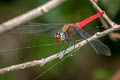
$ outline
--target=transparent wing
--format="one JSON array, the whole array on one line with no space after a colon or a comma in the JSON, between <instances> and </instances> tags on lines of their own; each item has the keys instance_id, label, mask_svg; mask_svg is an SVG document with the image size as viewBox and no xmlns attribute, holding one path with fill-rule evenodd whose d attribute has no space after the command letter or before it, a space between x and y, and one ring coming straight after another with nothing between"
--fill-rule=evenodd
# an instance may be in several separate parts
<instances>
[{"instance_id":1,"label":"transparent wing","mask_svg":"<svg viewBox=\"0 0 120 80\"><path fill-rule=\"evenodd\" d=\"M94 40L89 42L89 45L90 43L91 47L93 47L93 48L99 56L100 53L101 54L108 56L111 56L111 53L109 48L104 44L100 41L96 39L94 39ZM75 27L75 28L80 35L85 39L89 38L90 37L92 36L86 32L82 29L80 29L77 27Z\"/></svg>"},{"instance_id":2,"label":"transparent wing","mask_svg":"<svg viewBox=\"0 0 120 80\"><path fill-rule=\"evenodd\" d=\"M54 23L56 24L51 24L37 23L34 23L30 24L20 25L11 30L12 33L21 34L34 34L47 31L49 34L53 34L59 31L60 31L61 28L65 25L67 24ZM93 30L91 31L95 30L95 31L99 29L87 28L89 30ZM72 23L67 23L70 24Z\"/></svg>"},{"instance_id":3,"label":"transparent wing","mask_svg":"<svg viewBox=\"0 0 120 80\"><path fill-rule=\"evenodd\" d=\"M61 28L61 26L62 28L64 24L56 24L58 23L54 24L48 24L39 23L35 23L31 24L21 25L17 27L10 31L14 33L27 34L31 34L38 33L50 30L56 30L57 28L57 30Z\"/></svg>"}]
</instances>

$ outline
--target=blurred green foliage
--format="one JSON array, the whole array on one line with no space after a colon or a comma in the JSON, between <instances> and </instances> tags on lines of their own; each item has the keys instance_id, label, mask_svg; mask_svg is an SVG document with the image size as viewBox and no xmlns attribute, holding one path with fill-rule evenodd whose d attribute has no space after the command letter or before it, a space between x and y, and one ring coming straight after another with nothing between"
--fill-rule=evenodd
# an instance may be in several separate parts
<instances>
[{"instance_id":1,"label":"blurred green foliage","mask_svg":"<svg viewBox=\"0 0 120 80\"><path fill-rule=\"evenodd\" d=\"M106 69L96 69L93 73L93 80L108 80L110 78L112 78L110 77L114 74L113 73L111 70Z\"/></svg>"},{"instance_id":2,"label":"blurred green foliage","mask_svg":"<svg viewBox=\"0 0 120 80\"><path fill-rule=\"evenodd\" d=\"M44 78L42 79L47 78L47 80L94 80L106 80L111 77L112 73L113 74L112 70L113 68L110 62L111 61L116 67L117 69L118 65L116 64L114 64L114 62L119 61L119 57L117 57L117 60L112 57L109 59L106 57L102 58L98 56L93 56L95 55L89 54L92 56L87 56L88 52L93 53L93 54L96 52L92 51L90 52L90 49L87 48L85 52L84 50L84 54L82 51L79 53L83 53L83 54L79 56L75 56L71 57L64 61L59 65L52 70L48 72L49 73L42 77ZM68 0L68 1L59 6L47 13L41 16L36 19L32 20L29 22L27 23L32 23L36 22L41 23L73 23L84 20L86 18L96 13L94 9L88 0ZM0 0L0 11L1 9L0 21L1 23L7 20L26 12L43 4L49 0ZM30 61L36 59L40 59L44 57L44 58L58 52L61 47L61 43L60 43L56 45L44 46L27 49L20 50L17 58L19 59L17 60L12 60L14 61L10 63L8 59L8 64L1 61L2 65L0 65L1 68L6 66L10 66L11 65L25 62ZM36 76L37 75L44 71L52 65L59 61L60 60L56 60L54 61L49 63L44 66L46 67L40 68L39 66L34 69L29 68L29 69L30 70L26 69L23 71L19 71L11 72L1 75L0 76L0 80L33 80ZM99 3L104 10L105 10L112 20L117 21L115 22L120 23L120 21L118 17L120 16L119 6L120 0L100 0L100 3ZM29 35L28 40L23 42L22 47L36 45L40 45L50 43L54 43L56 42L54 37L48 37L48 35L43 33L38 33L38 35ZM111 49L113 55L115 54L119 54L120 41L114 42L110 40L105 38L104 41L107 45L108 44ZM100 22L97 20L96 20L86 25L85 29L89 32L94 32L86 29L90 27L97 29L94 27L100 25L101 26ZM112 68L108 70L108 69L101 67L101 69L98 69L96 68L92 71L88 71L92 69L91 66L94 67L96 67L96 65L100 65L109 67ZM19 36L21 35L15 35L20 38L18 38L18 40L21 38L21 39L24 38ZM100 62L108 62L108 64L103 64ZM80 62L81 59L83 59L82 62L83 60L82 66ZM94 62L95 60L97 64L95 65L91 62ZM80 57L77 59L76 61L76 57ZM93 75L92 76L90 75L89 74L89 73ZM89 69L87 72L86 69Z\"/></svg>"}]
</instances>

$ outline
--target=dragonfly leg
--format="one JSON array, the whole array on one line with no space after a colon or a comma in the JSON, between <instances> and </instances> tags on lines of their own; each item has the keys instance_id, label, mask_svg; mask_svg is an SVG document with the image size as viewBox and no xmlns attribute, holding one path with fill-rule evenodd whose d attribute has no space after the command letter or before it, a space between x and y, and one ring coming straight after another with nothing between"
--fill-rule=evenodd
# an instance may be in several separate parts
<instances>
[{"instance_id":1,"label":"dragonfly leg","mask_svg":"<svg viewBox=\"0 0 120 80\"><path fill-rule=\"evenodd\" d=\"M61 46L60 52L63 51L63 50L65 51L61 54L57 54L58 57L59 55L59 59L62 59L66 51L67 43L67 41L63 41L62 44L62 48ZM64 50L64 49L65 49L66 50Z\"/></svg>"},{"instance_id":2,"label":"dragonfly leg","mask_svg":"<svg viewBox=\"0 0 120 80\"><path fill-rule=\"evenodd\" d=\"M74 44L73 52L75 50L75 46L76 42L77 41L73 40L73 46Z\"/></svg>"},{"instance_id":3,"label":"dragonfly leg","mask_svg":"<svg viewBox=\"0 0 120 80\"><path fill-rule=\"evenodd\" d=\"M71 46L72 46L72 41L74 46L74 47L71 53L71 57L72 56L72 52L73 53L75 49L75 45L76 41L74 40L68 40L66 43L65 49L66 47L67 48ZM66 48L64 52L63 55L64 56L66 51L68 50Z\"/></svg>"},{"instance_id":4,"label":"dragonfly leg","mask_svg":"<svg viewBox=\"0 0 120 80\"><path fill-rule=\"evenodd\" d=\"M60 59L64 57L62 56L64 56L66 51L67 51L67 47L69 47L70 43L69 44L69 40L72 36L73 35L68 35L70 36L66 35L66 39L62 42L62 48L60 50L61 52L64 48L65 49L63 53L63 54L60 55L59 53L58 55Z\"/></svg>"},{"instance_id":5,"label":"dragonfly leg","mask_svg":"<svg viewBox=\"0 0 120 80\"><path fill-rule=\"evenodd\" d=\"M73 42L74 48L73 49L73 53L75 49L75 45L77 41L72 39L72 40L69 41ZM69 37L69 39L73 36L72 33ZM69 47L70 47L70 46L69 45Z\"/></svg>"},{"instance_id":6,"label":"dragonfly leg","mask_svg":"<svg viewBox=\"0 0 120 80\"><path fill-rule=\"evenodd\" d=\"M74 40L70 41L74 43L73 44L74 47L71 53L71 57L74 51L75 53L75 47L76 41Z\"/></svg>"},{"instance_id":7,"label":"dragonfly leg","mask_svg":"<svg viewBox=\"0 0 120 80\"><path fill-rule=\"evenodd\" d=\"M71 53L72 56L72 52L73 53L75 49L75 45L77 41L70 38L74 35L70 34L72 35L69 35L68 40L68 47L72 46L72 42L74 46L74 47Z\"/></svg>"}]
</instances>

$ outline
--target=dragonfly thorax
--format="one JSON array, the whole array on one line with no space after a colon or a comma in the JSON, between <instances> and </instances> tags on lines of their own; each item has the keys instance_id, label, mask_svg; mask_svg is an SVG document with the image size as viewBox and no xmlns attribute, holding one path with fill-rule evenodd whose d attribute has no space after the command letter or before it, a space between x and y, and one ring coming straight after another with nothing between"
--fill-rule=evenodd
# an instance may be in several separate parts
<instances>
[{"instance_id":1,"label":"dragonfly thorax","mask_svg":"<svg viewBox=\"0 0 120 80\"><path fill-rule=\"evenodd\" d=\"M64 25L60 32L56 33L56 40L59 42L66 40L68 40L69 36L73 35L75 33L74 26L76 25L70 24L66 25Z\"/></svg>"}]
</instances>

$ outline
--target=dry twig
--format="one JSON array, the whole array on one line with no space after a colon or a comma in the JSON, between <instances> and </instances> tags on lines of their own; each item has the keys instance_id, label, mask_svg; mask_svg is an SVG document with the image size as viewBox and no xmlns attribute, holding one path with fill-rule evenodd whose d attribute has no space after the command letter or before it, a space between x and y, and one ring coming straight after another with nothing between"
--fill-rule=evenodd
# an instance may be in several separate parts
<instances>
[{"instance_id":1,"label":"dry twig","mask_svg":"<svg viewBox=\"0 0 120 80\"><path fill-rule=\"evenodd\" d=\"M0 33L4 32L15 27L19 25L27 22L35 18L36 18L41 15L48 12L50 10L61 4L67 0L50 0L50 1L43 5L38 7L39 8L36 8L26 13L12 19L5 22L1 24L0 25Z\"/></svg>"},{"instance_id":2,"label":"dry twig","mask_svg":"<svg viewBox=\"0 0 120 80\"><path fill-rule=\"evenodd\" d=\"M116 41L117 39L120 39L120 33L117 33L117 32L113 32L109 34L109 36L111 40ZM114 27L114 25L113 26L111 25L112 21L108 18L107 22L109 23L109 25L106 22L103 18L100 18L101 22L104 25L104 27L106 29L110 28L111 26ZM109 80L120 80L120 70L116 71L116 73ZM90 0L90 2L93 4L94 7L96 10L101 11L102 9L100 9L100 7L97 5L97 3L99 0L97 0L97 2L95 0ZM107 17L105 17L106 15L104 15L104 18L107 18ZM109 25L110 25L110 26Z\"/></svg>"},{"instance_id":3,"label":"dry twig","mask_svg":"<svg viewBox=\"0 0 120 80\"><path fill-rule=\"evenodd\" d=\"M108 14L104 13L103 16L107 22L112 26L110 27L115 27L113 26L118 25L112 21L111 20L107 15ZM103 11L97 4L94 0L90 0L90 1L95 9L99 11L99 12Z\"/></svg>"},{"instance_id":4,"label":"dry twig","mask_svg":"<svg viewBox=\"0 0 120 80\"><path fill-rule=\"evenodd\" d=\"M1 69L0 70L0 74L2 74L8 72L17 70L22 69L28 68L29 67L38 66L38 65L42 66L47 63L60 57L61 54L62 55L64 51L62 51L58 53L53 55L46 58L44 58L40 60L36 60L29 62L24 63L16 65L12 65L12 66ZM92 41L93 40L104 36L110 33L111 32L115 31L119 29L120 29L120 25L118 25L114 26L114 27L109 29L102 32L98 32L94 35L91 37L87 39L87 41L85 40L82 41L78 43L74 46L69 47L66 51L65 54L68 54L70 52L75 48L75 49L83 46L88 43L88 41ZM60 55L58 55L59 53Z\"/></svg>"},{"instance_id":5,"label":"dry twig","mask_svg":"<svg viewBox=\"0 0 120 80\"><path fill-rule=\"evenodd\" d=\"M33 9L33 10L27 13L22 15L22 16L17 17L4 23L0 25L0 33L1 33L14 27L18 25L26 22L34 18L38 17L38 16L43 14L44 13L48 12L48 10L50 10L60 4L64 2L66 0L53 0L49 2L42 6L37 8L38 9ZM12 66L0 69L0 74L2 74L8 72L17 70L22 69L29 68L27 67L39 66L37 65L42 66L47 63L60 57L61 56L57 54L61 54L62 55L64 51L62 51L46 58L44 58L40 60L36 60L20 64L16 65L12 65ZM84 40L78 43L74 46L69 47L66 51L65 54L67 54L73 50L74 47L75 49L85 45L85 43L86 45L88 41L92 41L93 40L104 36L110 33L111 32L115 31L119 29L120 29L120 25L113 25L116 24L112 22L106 14L106 12L103 16L106 20L106 21L113 27L109 29L102 32L98 32L94 35L86 40ZM99 6L95 3L94 2L93 0L90 0L91 2L94 6L94 7L100 11L102 11Z\"/></svg>"},{"instance_id":6,"label":"dry twig","mask_svg":"<svg viewBox=\"0 0 120 80\"><path fill-rule=\"evenodd\" d=\"M102 17L100 17L100 20L102 24L103 24L105 29L108 29L116 25L117 25L116 23L113 22L113 21L111 21L111 19L106 15L106 13L103 15L104 19ZM116 33L115 31L114 33L110 33L109 36L111 40L116 41L117 39L120 39L120 33ZM97 3L99 0L96 1L96 0L90 0L91 3L93 4L94 7L97 11L102 11L102 10ZM104 19L106 19L104 20ZM105 21L105 20L107 20ZM107 21L107 23L106 22ZM109 24L108 23L109 23Z\"/></svg>"}]
</instances>

